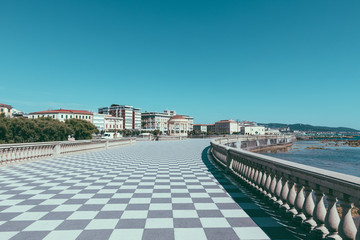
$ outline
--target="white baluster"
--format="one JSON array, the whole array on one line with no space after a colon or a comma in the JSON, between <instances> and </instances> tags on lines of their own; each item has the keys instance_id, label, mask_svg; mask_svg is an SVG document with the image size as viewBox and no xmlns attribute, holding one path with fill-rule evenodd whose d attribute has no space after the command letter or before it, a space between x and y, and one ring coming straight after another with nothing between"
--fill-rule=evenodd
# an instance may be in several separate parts
<instances>
[{"instance_id":1,"label":"white baluster","mask_svg":"<svg viewBox=\"0 0 360 240\"><path fill-rule=\"evenodd\" d=\"M270 192L271 196L269 200L269 203L272 204L277 200L275 190L276 190L276 186L278 182L278 179L276 175L274 174L271 184L270 188Z\"/></svg>"},{"instance_id":2,"label":"white baluster","mask_svg":"<svg viewBox=\"0 0 360 240\"><path fill-rule=\"evenodd\" d=\"M302 185L298 184L296 185L297 189L297 193L295 203L295 207L298 213L294 218L294 222L298 225L302 225L301 224L306 218L304 214L302 208L303 210L304 200L305 200L304 195L304 190L303 192L304 187Z\"/></svg>"},{"instance_id":3,"label":"white baluster","mask_svg":"<svg viewBox=\"0 0 360 240\"><path fill-rule=\"evenodd\" d=\"M341 200L342 216L339 226L339 235L344 239L353 239L355 240L356 232L357 230L355 225L351 214L351 210L354 206L353 205L348 199L343 199L345 200Z\"/></svg>"},{"instance_id":4,"label":"white baluster","mask_svg":"<svg viewBox=\"0 0 360 240\"><path fill-rule=\"evenodd\" d=\"M288 202L287 204L287 200L289 193L288 182L283 176L282 181L282 188L280 196L283 203L280 207L280 213L284 215L285 215L288 209L290 209Z\"/></svg>"},{"instance_id":5,"label":"white baluster","mask_svg":"<svg viewBox=\"0 0 360 240\"><path fill-rule=\"evenodd\" d=\"M283 202L281 198L281 194L283 187L283 178L281 177L279 177L275 190L275 196L277 200L274 203L275 208L280 208L281 205L283 205Z\"/></svg>"},{"instance_id":6,"label":"white baluster","mask_svg":"<svg viewBox=\"0 0 360 240\"><path fill-rule=\"evenodd\" d=\"M326 195L328 204L328 208L327 213L325 217L325 227L328 229L329 233L326 237L326 239L337 240L341 239L341 238L338 234L338 228L340 221L336 206L337 201L336 197L335 197L331 195Z\"/></svg>"},{"instance_id":7,"label":"white baluster","mask_svg":"<svg viewBox=\"0 0 360 240\"><path fill-rule=\"evenodd\" d=\"M316 223L313 217L314 207L315 209L314 201L312 195L312 189L310 186L306 186L304 190L305 194L305 201L303 207L303 211L307 219L303 222L303 228L308 232L309 232L314 229L315 225L316 227Z\"/></svg>"},{"instance_id":8,"label":"white baluster","mask_svg":"<svg viewBox=\"0 0 360 240\"><path fill-rule=\"evenodd\" d=\"M297 194L295 188L295 183L293 181L289 181L288 184L289 188L289 192L287 197L287 201L286 201L290 208L286 211L286 216L289 218L293 218L297 213L298 215L297 209L296 211L295 205Z\"/></svg>"},{"instance_id":9,"label":"white baluster","mask_svg":"<svg viewBox=\"0 0 360 240\"><path fill-rule=\"evenodd\" d=\"M325 226L325 222L326 210L324 203L324 196L323 192L318 189L318 190L315 191L316 200L314 212L314 220L316 221L317 225L313 231L311 233L312 238L317 239L323 239L329 232Z\"/></svg>"}]
</instances>

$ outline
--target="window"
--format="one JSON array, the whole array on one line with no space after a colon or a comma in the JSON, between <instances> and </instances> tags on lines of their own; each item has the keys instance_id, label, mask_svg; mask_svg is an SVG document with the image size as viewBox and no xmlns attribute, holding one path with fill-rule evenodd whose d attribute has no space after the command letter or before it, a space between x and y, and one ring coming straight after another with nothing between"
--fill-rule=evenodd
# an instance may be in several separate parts
<instances>
[{"instance_id":1,"label":"window","mask_svg":"<svg viewBox=\"0 0 360 240\"><path fill-rule=\"evenodd\" d=\"M66 120L68 117L68 115L66 115Z\"/></svg>"},{"instance_id":2,"label":"window","mask_svg":"<svg viewBox=\"0 0 360 240\"><path fill-rule=\"evenodd\" d=\"M63 115L61 115L61 118L63 118Z\"/></svg>"},{"instance_id":3,"label":"window","mask_svg":"<svg viewBox=\"0 0 360 240\"><path fill-rule=\"evenodd\" d=\"M72 118L72 115L70 115L70 118Z\"/></svg>"},{"instance_id":4,"label":"window","mask_svg":"<svg viewBox=\"0 0 360 240\"><path fill-rule=\"evenodd\" d=\"M55 115L53 115L53 118L55 118Z\"/></svg>"},{"instance_id":5,"label":"window","mask_svg":"<svg viewBox=\"0 0 360 240\"><path fill-rule=\"evenodd\" d=\"M3 110L5 109L1 108L1 112L5 111Z\"/></svg>"}]
</instances>

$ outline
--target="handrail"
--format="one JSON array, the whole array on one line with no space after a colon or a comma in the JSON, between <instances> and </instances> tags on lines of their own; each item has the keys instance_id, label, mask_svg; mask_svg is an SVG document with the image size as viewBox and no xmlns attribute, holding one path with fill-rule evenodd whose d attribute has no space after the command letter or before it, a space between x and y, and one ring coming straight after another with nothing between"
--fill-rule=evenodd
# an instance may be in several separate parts
<instances>
[{"instance_id":1,"label":"handrail","mask_svg":"<svg viewBox=\"0 0 360 240\"><path fill-rule=\"evenodd\" d=\"M0 165L23 161L34 160L53 157L57 157L63 155L70 154L78 152L94 150L101 149L105 149L122 145L131 144L136 142L136 138L120 138L116 139L102 139L86 140L68 141L46 142L32 143L10 144L0 144Z\"/></svg>"},{"instance_id":2,"label":"handrail","mask_svg":"<svg viewBox=\"0 0 360 240\"><path fill-rule=\"evenodd\" d=\"M211 141L211 151L214 157L215 161L224 167L226 172L242 180L258 192L285 217L292 218L294 222L302 226L308 233L307 239L360 239L360 232L353 219L351 212L354 206L360 208L360 178L353 176L296 163L247 151L243 149L226 146L225 144L231 145L243 141L255 141L260 139L257 137L246 137L242 136L237 138L219 138ZM341 219L338 213L337 208L337 202L340 202L342 213ZM269 139L275 139L268 135ZM327 203L327 210L324 203ZM356 221L360 220L358 216Z\"/></svg>"}]
</instances>

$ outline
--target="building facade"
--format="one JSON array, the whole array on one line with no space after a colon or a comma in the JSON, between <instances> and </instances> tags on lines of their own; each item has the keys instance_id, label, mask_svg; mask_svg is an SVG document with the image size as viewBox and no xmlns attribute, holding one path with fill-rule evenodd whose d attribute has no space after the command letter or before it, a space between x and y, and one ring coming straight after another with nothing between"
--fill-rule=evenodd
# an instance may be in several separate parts
<instances>
[{"instance_id":1,"label":"building facade","mask_svg":"<svg viewBox=\"0 0 360 240\"><path fill-rule=\"evenodd\" d=\"M45 111L33 112L28 114L28 118L36 119L42 117L50 117L54 119L56 119L63 122L68 119L80 119L93 123L93 113L88 111L82 110L75 110L59 109L57 110L49 110Z\"/></svg>"},{"instance_id":2,"label":"building facade","mask_svg":"<svg viewBox=\"0 0 360 240\"><path fill-rule=\"evenodd\" d=\"M98 113L101 114L110 115L114 117L121 117L123 120L123 125L124 129L135 130L140 130L141 128L141 109L139 108L134 108L133 106L127 105L123 105L113 104L109 107L98 108Z\"/></svg>"},{"instance_id":3,"label":"building facade","mask_svg":"<svg viewBox=\"0 0 360 240\"><path fill-rule=\"evenodd\" d=\"M210 132L215 132L215 130L211 131L212 129L213 127L214 129L214 124L194 124L193 126L193 130L197 132L207 133Z\"/></svg>"},{"instance_id":4,"label":"building facade","mask_svg":"<svg viewBox=\"0 0 360 240\"><path fill-rule=\"evenodd\" d=\"M221 134L231 134L234 132L240 132L240 129L238 123L230 119L228 120L222 120L215 123L215 132Z\"/></svg>"},{"instance_id":5,"label":"building facade","mask_svg":"<svg viewBox=\"0 0 360 240\"><path fill-rule=\"evenodd\" d=\"M123 126L123 119L120 117L114 117L110 115L106 115L104 118L104 131L106 132L110 131L111 132L118 132L124 129Z\"/></svg>"},{"instance_id":6,"label":"building facade","mask_svg":"<svg viewBox=\"0 0 360 240\"><path fill-rule=\"evenodd\" d=\"M261 126L244 126L246 127L241 127L241 134L244 135L265 135L265 127Z\"/></svg>"},{"instance_id":7,"label":"building facade","mask_svg":"<svg viewBox=\"0 0 360 240\"><path fill-rule=\"evenodd\" d=\"M190 127L189 124L189 120L187 119L183 116L179 115L174 115L176 116L171 117L168 122L168 135L173 136L187 136L190 131L189 132Z\"/></svg>"},{"instance_id":8,"label":"building facade","mask_svg":"<svg viewBox=\"0 0 360 240\"><path fill-rule=\"evenodd\" d=\"M12 106L10 105L0 103L0 114L4 114L6 117L10 117L12 116L11 111L12 113Z\"/></svg>"},{"instance_id":9,"label":"building facade","mask_svg":"<svg viewBox=\"0 0 360 240\"><path fill-rule=\"evenodd\" d=\"M141 114L141 129L147 131L151 131L158 130L164 133L168 133L168 122L172 117L177 115L175 111L163 110L165 111L161 113L157 112L146 112ZM192 117L185 115L180 115L183 117L187 120L188 120L188 131L192 131L193 129L193 121L194 121L193 117Z\"/></svg>"}]
</instances>

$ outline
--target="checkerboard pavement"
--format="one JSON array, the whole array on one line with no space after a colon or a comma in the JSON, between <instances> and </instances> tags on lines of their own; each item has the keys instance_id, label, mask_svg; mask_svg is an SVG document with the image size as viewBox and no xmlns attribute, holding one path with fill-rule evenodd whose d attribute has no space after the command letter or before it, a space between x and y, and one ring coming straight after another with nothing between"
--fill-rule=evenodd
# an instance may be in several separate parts
<instances>
[{"instance_id":1,"label":"checkerboard pavement","mask_svg":"<svg viewBox=\"0 0 360 240\"><path fill-rule=\"evenodd\" d=\"M185 141L139 142L134 145L103 151L93 152L0 168L0 239L37 239L55 240L86 239L122 239L126 240L135 239L167 240L174 239L223 239L270 239L235 201L234 197L246 197L242 192L233 193L232 198L202 160L204 150L209 144L209 140L187 140Z\"/></svg>"}]
</instances>

